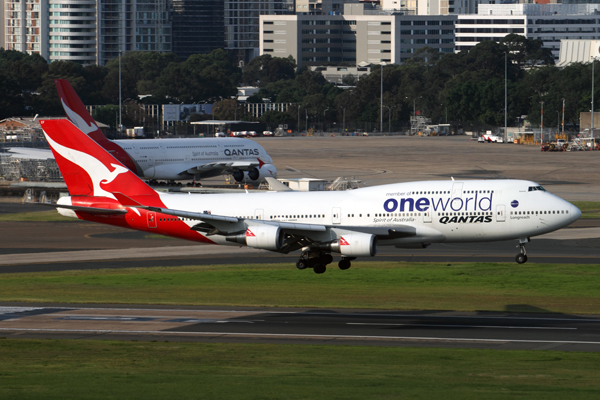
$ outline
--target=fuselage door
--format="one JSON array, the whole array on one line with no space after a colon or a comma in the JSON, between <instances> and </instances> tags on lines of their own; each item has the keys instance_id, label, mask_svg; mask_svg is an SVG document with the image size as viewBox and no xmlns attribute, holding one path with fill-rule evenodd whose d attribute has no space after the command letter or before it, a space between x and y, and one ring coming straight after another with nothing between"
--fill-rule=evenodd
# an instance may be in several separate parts
<instances>
[{"instance_id":1,"label":"fuselage door","mask_svg":"<svg viewBox=\"0 0 600 400\"><path fill-rule=\"evenodd\" d=\"M452 198L462 198L463 184L463 182L454 182L452 188Z\"/></svg>"},{"instance_id":2,"label":"fuselage door","mask_svg":"<svg viewBox=\"0 0 600 400\"><path fill-rule=\"evenodd\" d=\"M496 221L499 222L505 222L505 217L506 219L505 213L506 215L506 210L505 205L497 205L496 210Z\"/></svg>"},{"instance_id":3,"label":"fuselage door","mask_svg":"<svg viewBox=\"0 0 600 400\"><path fill-rule=\"evenodd\" d=\"M255 209L255 213L254 218L258 220L263 220L263 218L264 214L263 209Z\"/></svg>"},{"instance_id":4,"label":"fuselage door","mask_svg":"<svg viewBox=\"0 0 600 400\"><path fill-rule=\"evenodd\" d=\"M426 223L430 223L432 222L431 209L429 209L423 213L423 222Z\"/></svg>"},{"instance_id":5,"label":"fuselage door","mask_svg":"<svg viewBox=\"0 0 600 400\"><path fill-rule=\"evenodd\" d=\"M155 228L157 227L156 218L156 213L154 212L148 211L147 214L147 220L148 228Z\"/></svg>"},{"instance_id":6,"label":"fuselage door","mask_svg":"<svg viewBox=\"0 0 600 400\"><path fill-rule=\"evenodd\" d=\"M338 207L334 207L332 210L332 223L335 224L340 224L341 222L341 209Z\"/></svg>"}]
</instances>

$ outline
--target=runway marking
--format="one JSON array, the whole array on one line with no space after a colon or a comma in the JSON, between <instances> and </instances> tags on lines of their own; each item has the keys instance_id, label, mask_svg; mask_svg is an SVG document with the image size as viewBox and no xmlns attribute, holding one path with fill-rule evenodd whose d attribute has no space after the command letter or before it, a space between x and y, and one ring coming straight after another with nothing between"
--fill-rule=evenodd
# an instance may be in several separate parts
<instances>
[{"instance_id":1,"label":"runway marking","mask_svg":"<svg viewBox=\"0 0 600 400\"><path fill-rule=\"evenodd\" d=\"M348 317L355 316L365 316L381 318L401 317L414 318L425 318L429 319L440 318L449 319L447 318L482 319L497 319L516 320L555 321L578 322L593 322L600 323L600 318L585 318L536 317L528 316L524 317L514 316L481 316L459 315L427 315L392 313L386 313L382 311L371 313L326 312L314 311L269 311L252 309L246 310L238 310L234 309L230 310L198 309L173 309L161 308L157 309L151 308L122 308L100 307L37 307L33 306L30 308L40 309L63 310L71 310L75 311L82 310L125 311L144 311L169 312L194 313L198 312L207 313L242 313L265 314L279 314L288 315L295 314L303 316L344 316ZM173 318L173 316L153 316L160 318ZM57 316L74 314L54 314ZM24 307L13 307L16 308L26 308Z\"/></svg>"},{"instance_id":2,"label":"runway marking","mask_svg":"<svg viewBox=\"0 0 600 400\"><path fill-rule=\"evenodd\" d=\"M359 339L363 340L367 339L378 340L384 339L388 340L411 341L431 341L454 342L476 342L499 343L540 343L600 345L599 341L554 340L500 339L468 338L421 337L399 336L380 336L358 335L335 335L313 334L288 334L266 333L252 333L208 332L191 332L169 331L142 331L138 330L134 331L125 330L69 329L16 328L0 328L0 331L17 332L53 332L76 333L109 334L147 334L162 335L201 336L225 336L248 337L266 337L294 338L339 339Z\"/></svg>"},{"instance_id":3,"label":"runway marking","mask_svg":"<svg viewBox=\"0 0 600 400\"><path fill-rule=\"evenodd\" d=\"M402 326L425 327L440 327L445 328L449 327L470 328L497 329L528 329L551 330L577 330L578 328L549 327L533 327L503 326L489 326L467 325L458 325L436 324L422 324L418 323L410 324L400 324L378 323L347 323L347 325L356 325L379 326Z\"/></svg>"}]
</instances>

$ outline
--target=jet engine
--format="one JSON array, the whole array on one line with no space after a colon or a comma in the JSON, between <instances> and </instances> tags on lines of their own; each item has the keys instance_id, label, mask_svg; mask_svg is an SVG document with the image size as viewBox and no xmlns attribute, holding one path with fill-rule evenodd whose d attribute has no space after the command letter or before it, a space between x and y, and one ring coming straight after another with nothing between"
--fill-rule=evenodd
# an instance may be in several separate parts
<instances>
[{"instance_id":1,"label":"jet engine","mask_svg":"<svg viewBox=\"0 0 600 400\"><path fill-rule=\"evenodd\" d=\"M357 233L342 235L338 240L330 244L331 251L340 253L344 256L350 257L367 256L375 256L377 251L377 239L375 235L355 232Z\"/></svg>"},{"instance_id":2,"label":"jet engine","mask_svg":"<svg viewBox=\"0 0 600 400\"><path fill-rule=\"evenodd\" d=\"M283 232L279 227L271 225L253 225L248 227L245 233L233 236L227 236L225 240L247 245L249 247L267 250L278 250L282 248L284 243L284 236Z\"/></svg>"},{"instance_id":3,"label":"jet engine","mask_svg":"<svg viewBox=\"0 0 600 400\"><path fill-rule=\"evenodd\" d=\"M271 177L276 178L277 174L277 168L272 164L263 164L262 166L254 168L249 171L245 171L239 170L234 171L232 175L236 182L257 181L263 181L267 177Z\"/></svg>"}]
</instances>

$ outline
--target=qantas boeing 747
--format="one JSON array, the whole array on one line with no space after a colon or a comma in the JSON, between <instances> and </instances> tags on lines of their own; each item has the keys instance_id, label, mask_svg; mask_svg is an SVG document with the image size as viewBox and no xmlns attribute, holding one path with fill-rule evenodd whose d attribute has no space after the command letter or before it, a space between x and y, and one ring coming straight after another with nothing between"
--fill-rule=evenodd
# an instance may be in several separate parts
<instances>
[{"instance_id":1,"label":"qantas boeing 747","mask_svg":"<svg viewBox=\"0 0 600 400\"><path fill-rule=\"evenodd\" d=\"M71 194L58 200L57 207L61 214L85 220L108 224L210 244L245 246L282 253L302 251L296 265L299 269L310 268L321 274L333 260L332 253L340 254L339 268L347 269L354 258L375 256L378 246L394 246L398 248L424 248L433 243L484 242L514 239L519 241L520 251L515 258L518 263L527 262L525 245L533 237L565 227L580 218L580 210L568 202L548 192L536 182L520 180L457 180L402 183L335 192L281 192L183 195L157 192L148 186L104 149L66 120L41 120L41 125Z\"/></svg>"}]
</instances>

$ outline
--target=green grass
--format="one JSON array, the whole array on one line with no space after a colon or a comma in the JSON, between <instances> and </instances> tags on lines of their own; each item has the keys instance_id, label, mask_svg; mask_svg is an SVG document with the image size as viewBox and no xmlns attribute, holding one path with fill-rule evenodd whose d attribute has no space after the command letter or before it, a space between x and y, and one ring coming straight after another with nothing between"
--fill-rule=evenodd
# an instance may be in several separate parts
<instances>
[{"instance_id":1,"label":"green grass","mask_svg":"<svg viewBox=\"0 0 600 400\"><path fill-rule=\"evenodd\" d=\"M46 340L0 340L0 398L7 399L225 399L486 399L592 399L600 397L600 357L595 353L479 350L297 345L226 344Z\"/></svg>"},{"instance_id":2,"label":"green grass","mask_svg":"<svg viewBox=\"0 0 600 400\"><path fill-rule=\"evenodd\" d=\"M600 218L600 202L580 201L575 201L570 203L574 204L577 207L582 211L581 219L595 219Z\"/></svg>"},{"instance_id":3,"label":"green grass","mask_svg":"<svg viewBox=\"0 0 600 400\"><path fill-rule=\"evenodd\" d=\"M344 271L330 267L324 275L318 275L309 270L299 271L290 264L218 266L203 266L102 270L83 270L56 272L11 274L0 274L0 301L58 302L225 305L338 308L362 308L408 310L440 310L583 313L600 314L600 265L538 264L530 263L518 266L513 263L468 263L447 265L442 263L355 262L350 270Z\"/></svg>"},{"instance_id":4,"label":"green grass","mask_svg":"<svg viewBox=\"0 0 600 400\"><path fill-rule=\"evenodd\" d=\"M58 212L54 208L44 211L29 212L19 213L12 213L4 214L0 215L0 222L61 222L63 221L68 222L79 221L78 219L62 216Z\"/></svg>"}]
</instances>

